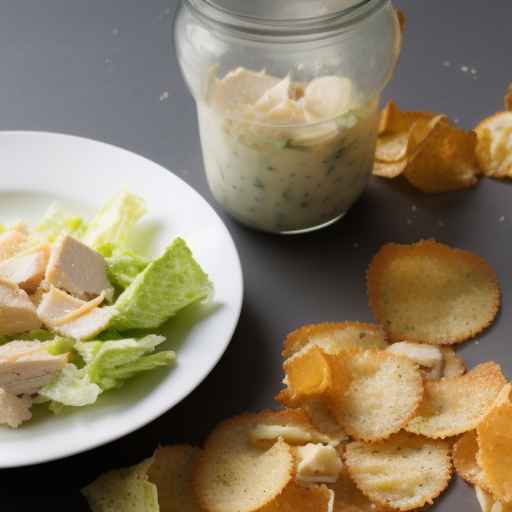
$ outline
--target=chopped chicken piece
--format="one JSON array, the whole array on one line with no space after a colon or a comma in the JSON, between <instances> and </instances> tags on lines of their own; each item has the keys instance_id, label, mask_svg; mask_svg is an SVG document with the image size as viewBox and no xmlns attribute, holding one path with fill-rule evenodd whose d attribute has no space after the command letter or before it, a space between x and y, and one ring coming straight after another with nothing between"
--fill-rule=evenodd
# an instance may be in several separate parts
<instances>
[{"instance_id":1,"label":"chopped chicken piece","mask_svg":"<svg viewBox=\"0 0 512 512\"><path fill-rule=\"evenodd\" d=\"M105 258L68 234L59 238L52 249L46 273L46 280L49 284L62 289L76 297L86 300L99 295L103 292L110 292L112 287L107 278Z\"/></svg>"},{"instance_id":2,"label":"chopped chicken piece","mask_svg":"<svg viewBox=\"0 0 512 512\"><path fill-rule=\"evenodd\" d=\"M0 388L14 395L29 395L34 394L53 379L54 375L66 365L68 359L67 354L52 355L47 352L47 345L40 342L14 341L0 347Z\"/></svg>"},{"instance_id":3,"label":"chopped chicken piece","mask_svg":"<svg viewBox=\"0 0 512 512\"><path fill-rule=\"evenodd\" d=\"M26 292L13 283L4 279L0 278L0 335L12 335L38 328L42 325L36 313L36 309Z\"/></svg>"},{"instance_id":4,"label":"chopped chicken piece","mask_svg":"<svg viewBox=\"0 0 512 512\"><path fill-rule=\"evenodd\" d=\"M115 313L115 307L98 307L103 297L97 298L87 302L77 299L66 293L53 287L49 292L44 295L37 310L37 313L44 324L56 332L64 336L76 339L89 339L105 329L106 329L111 319Z\"/></svg>"},{"instance_id":5,"label":"chopped chicken piece","mask_svg":"<svg viewBox=\"0 0 512 512\"><path fill-rule=\"evenodd\" d=\"M13 256L20 251L27 238L26 234L19 230L14 230L8 231L0 234L0 261L7 259Z\"/></svg>"},{"instance_id":6,"label":"chopped chicken piece","mask_svg":"<svg viewBox=\"0 0 512 512\"><path fill-rule=\"evenodd\" d=\"M0 360L7 360L11 361L15 360L19 357L25 356L34 353L47 349L47 343L38 341L15 340L0 346Z\"/></svg>"},{"instance_id":7,"label":"chopped chicken piece","mask_svg":"<svg viewBox=\"0 0 512 512\"><path fill-rule=\"evenodd\" d=\"M24 422L30 420L32 416L30 409L31 405L31 400L25 396L20 398L0 388L0 424L5 424L12 428L17 428Z\"/></svg>"},{"instance_id":8,"label":"chopped chicken piece","mask_svg":"<svg viewBox=\"0 0 512 512\"><path fill-rule=\"evenodd\" d=\"M51 327L62 318L79 309L86 304L86 302L76 298L56 288L52 287L49 291L44 294L37 309L37 313L42 322Z\"/></svg>"},{"instance_id":9,"label":"chopped chicken piece","mask_svg":"<svg viewBox=\"0 0 512 512\"><path fill-rule=\"evenodd\" d=\"M342 462L338 452L334 447L320 444L310 444L296 448L297 457L298 461L296 478L300 481L308 483L336 483L342 469Z\"/></svg>"},{"instance_id":10,"label":"chopped chicken piece","mask_svg":"<svg viewBox=\"0 0 512 512\"><path fill-rule=\"evenodd\" d=\"M44 246L33 251L21 255L17 255L0 262L0 276L16 284L29 293L34 292L38 287L43 279L45 274L50 252L49 247Z\"/></svg>"},{"instance_id":11,"label":"chopped chicken piece","mask_svg":"<svg viewBox=\"0 0 512 512\"><path fill-rule=\"evenodd\" d=\"M92 338L107 328L116 311L113 306L109 306L101 308L97 307L77 318L61 325L56 326L54 330L63 336L79 340L86 340Z\"/></svg>"},{"instance_id":12,"label":"chopped chicken piece","mask_svg":"<svg viewBox=\"0 0 512 512\"><path fill-rule=\"evenodd\" d=\"M402 342L397 342L386 349L395 354L404 356L414 361L423 369L427 370L424 374L427 379L432 380L439 380L442 376L444 368L444 360L442 352L438 347L425 344Z\"/></svg>"},{"instance_id":13,"label":"chopped chicken piece","mask_svg":"<svg viewBox=\"0 0 512 512\"><path fill-rule=\"evenodd\" d=\"M87 302L83 302L83 304L78 308L71 311L64 316L57 319L53 322L54 328L60 325L67 324L74 320L79 318L90 312L99 306L100 306L104 299L104 292L101 295Z\"/></svg>"}]
</instances>

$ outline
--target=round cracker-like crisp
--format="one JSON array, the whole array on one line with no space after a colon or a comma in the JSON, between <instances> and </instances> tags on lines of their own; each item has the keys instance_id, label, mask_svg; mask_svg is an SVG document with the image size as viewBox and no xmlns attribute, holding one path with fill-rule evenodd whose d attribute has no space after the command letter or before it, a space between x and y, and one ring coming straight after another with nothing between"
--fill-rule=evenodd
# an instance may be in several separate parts
<instances>
[{"instance_id":1,"label":"round cracker-like crisp","mask_svg":"<svg viewBox=\"0 0 512 512\"><path fill-rule=\"evenodd\" d=\"M359 442L349 443L346 448L345 461L350 475L357 486L370 500L382 506L404 511L412 510L433 502L448 486L452 473L449 442L432 440L401 432L384 441L370 444Z\"/></svg>"},{"instance_id":2,"label":"round cracker-like crisp","mask_svg":"<svg viewBox=\"0 0 512 512\"><path fill-rule=\"evenodd\" d=\"M339 442L345 442L348 438L345 432L336 420L323 400L309 400L302 405L303 410L308 416L315 428L329 436L330 438Z\"/></svg>"},{"instance_id":3,"label":"round cracker-like crisp","mask_svg":"<svg viewBox=\"0 0 512 512\"><path fill-rule=\"evenodd\" d=\"M148 480L157 486L160 512L200 512L200 508L193 490L192 481L193 469L202 450L188 445L175 445L171 446L159 447L156 451L148 470Z\"/></svg>"},{"instance_id":4,"label":"round cracker-like crisp","mask_svg":"<svg viewBox=\"0 0 512 512\"><path fill-rule=\"evenodd\" d=\"M391 163L398 162L406 158L409 139L409 132L400 132L398 133L393 133L379 136L377 143L376 154L376 160L383 163Z\"/></svg>"},{"instance_id":5,"label":"round cracker-like crisp","mask_svg":"<svg viewBox=\"0 0 512 512\"><path fill-rule=\"evenodd\" d=\"M485 175L499 179L512 178L512 111L500 112L483 120L475 129L478 137L478 141L476 152L478 162Z\"/></svg>"},{"instance_id":6,"label":"round cracker-like crisp","mask_svg":"<svg viewBox=\"0 0 512 512\"><path fill-rule=\"evenodd\" d=\"M465 131L451 124L445 116L438 116L431 121L431 126L427 129L428 134L415 149L404 172L404 176L413 186L426 193L438 193L464 189L476 185L478 181L478 177L481 173L475 154L475 149L477 145L477 135L471 131Z\"/></svg>"},{"instance_id":7,"label":"round cracker-like crisp","mask_svg":"<svg viewBox=\"0 0 512 512\"><path fill-rule=\"evenodd\" d=\"M421 112L401 111L394 101L389 101L382 110L379 125L379 136L388 133L399 133L408 132L416 122L428 122L438 115L437 114L428 112Z\"/></svg>"},{"instance_id":8,"label":"round cracker-like crisp","mask_svg":"<svg viewBox=\"0 0 512 512\"><path fill-rule=\"evenodd\" d=\"M383 512L385 509L371 502L368 497L361 492L350 477L346 465L344 465L336 483L328 485L334 492L333 512ZM344 457L344 450L339 448L340 456Z\"/></svg>"},{"instance_id":9,"label":"round cracker-like crisp","mask_svg":"<svg viewBox=\"0 0 512 512\"><path fill-rule=\"evenodd\" d=\"M385 439L402 429L415 414L422 400L423 394L423 381L418 366L409 359L382 350L370 349L366 351L354 352L346 352L334 357L343 358L350 372L350 384L344 393L327 397L327 403L332 413L347 433L357 439L370 442Z\"/></svg>"},{"instance_id":10,"label":"round cracker-like crisp","mask_svg":"<svg viewBox=\"0 0 512 512\"><path fill-rule=\"evenodd\" d=\"M493 362L489 362L480 365L461 377L425 382L425 392L424 397L416 416L404 427L407 431L434 439L450 437L475 429L493 408L496 400L507 383L499 365Z\"/></svg>"},{"instance_id":11,"label":"round cracker-like crisp","mask_svg":"<svg viewBox=\"0 0 512 512\"><path fill-rule=\"evenodd\" d=\"M488 483L493 494L500 500L506 502L512 502L512 403L503 403L493 409L477 428L478 443L479 447L478 461L481 466L485 479Z\"/></svg>"},{"instance_id":12,"label":"round cracker-like crisp","mask_svg":"<svg viewBox=\"0 0 512 512\"><path fill-rule=\"evenodd\" d=\"M486 481L482 470L477 462L478 446L476 431L473 430L466 433L456 442L453 448L453 461L457 474L464 480L473 485L481 488L490 493L492 492Z\"/></svg>"},{"instance_id":13,"label":"round cracker-like crisp","mask_svg":"<svg viewBox=\"0 0 512 512\"><path fill-rule=\"evenodd\" d=\"M505 104L505 109L508 111L512 111L512 82L508 87L505 96L504 100Z\"/></svg>"},{"instance_id":14,"label":"round cracker-like crisp","mask_svg":"<svg viewBox=\"0 0 512 512\"><path fill-rule=\"evenodd\" d=\"M294 476L294 459L290 446L280 439L267 450L254 446L249 440L249 432L258 424L260 417L256 414L245 414L223 422L210 434L196 467L193 485L201 507L208 512L259 512L276 500L292 481Z\"/></svg>"},{"instance_id":15,"label":"round cracker-like crisp","mask_svg":"<svg viewBox=\"0 0 512 512\"><path fill-rule=\"evenodd\" d=\"M374 161L373 172L372 170L373 175L378 177L392 179L396 178L402 174L407 166L408 162L407 158L402 159L402 160L394 162L384 162L377 160Z\"/></svg>"},{"instance_id":16,"label":"round cracker-like crisp","mask_svg":"<svg viewBox=\"0 0 512 512\"><path fill-rule=\"evenodd\" d=\"M284 358L288 358L302 350L306 347L311 345L315 345L321 348L328 353L335 354L342 350L357 348L367 349L370 348L376 348L385 349L388 345L385 338L385 335L381 327L377 325L357 322L344 322L340 323L323 323L306 325L297 329L289 334L285 340L282 354Z\"/></svg>"},{"instance_id":17,"label":"round cracker-like crisp","mask_svg":"<svg viewBox=\"0 0 512 512\"><path fill-rule=\"evenodd\" d=\"M310 398L318 398L332 392L336 389L342 390L346 388L348 384L348 375L344 367L342 359L335 358L325 353L320 347L313 345L309 345L303 350L289 358L285 361L283 366L286 376L286 382L290 393L289 395L292 400L291 406L301 403L302 400Z\"/></svg>"},{"instance_id":18,"label":"round cracker-like crisp","mask_svg":"<svg viewBox=\"0 0 512 512\"><path fill-rule=\"evenodd\" d=\"M304 486L293 481L287 487L277 498L257 512L330 512L332 503L334 498L333 493L326 485L312 485Z\"/></svg>"},{"instance_id":19,"label":"round cracker-like crisp","mask_svg":"<svg viewBox=\"0 0 512 512\"><path fill-rule=\"evenodd\" d=\"M462 376L466 371L466 366L464 360L459 356L455 352L451 347L440 347L443 357L444 361L443 378L452 378Z\"/></svg>"},{"instance_id":20,"label":"round cracker-like crisp","mask_svg":"<svg viewBox=\"0 0 512 512\"><path fill-rule=\"evenodd\" d=\"M367 277L369 301L373 314L386 331L391 341L405 341L445 345L462 342L476 335L489 326L496 316L500 303L500 290L495 272L482 258L469 252L452 248L428 239L412 245L388 244L383 246L370 264Z\"/></svg>"}]
</instances>

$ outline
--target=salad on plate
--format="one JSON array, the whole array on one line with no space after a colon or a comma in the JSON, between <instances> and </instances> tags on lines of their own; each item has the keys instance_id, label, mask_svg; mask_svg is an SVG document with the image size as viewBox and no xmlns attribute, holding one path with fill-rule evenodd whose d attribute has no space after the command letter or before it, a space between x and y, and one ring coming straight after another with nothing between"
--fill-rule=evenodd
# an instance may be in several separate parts
<instances>
[{"instance_id":1,"label":"salad on plate","mask_svg":"<svg viewBox=\"0 0 512 512\"><path fill-rule=\"evenodd\" d=\"M56 205L51 206L39 224L34 227L21 223L8 227L0 226L0 425L16 428L32 418L31 408L33 404L46 403L52 412L57 413L66 407L80 407L94 404L101 394L122 386L124 382L138 374L173 364L177 355L172 351L158 349L166 339L157 330L184 307L209 298L213 288L206 274L194 258L185 241L176 237L156 259L151 260L133 250L129 244L132 228L146 212L143 199L127 192L121 192L106 203L88 223L78 216L69 216Z\"/></svg>"}]
</instances>

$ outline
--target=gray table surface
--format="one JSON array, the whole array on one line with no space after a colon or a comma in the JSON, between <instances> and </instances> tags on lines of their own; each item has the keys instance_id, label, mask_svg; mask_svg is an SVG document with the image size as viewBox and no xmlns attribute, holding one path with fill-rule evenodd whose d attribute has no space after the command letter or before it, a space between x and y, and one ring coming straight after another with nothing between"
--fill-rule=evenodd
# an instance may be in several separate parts
<instances>
[{"instance_id":1,"label":"gray table surface","mask_svg":"<svg viewBox=\"0 0 512 512\"><path fill-rule=\"evenodd\" d=\"M476 190L433 197L418 194L406 186L373 182L361 200L343 221L323 232L295 238L284 238L248 231L223 215L239 249L246 283L245 301L239 325L227 354L203 384L181 404L145 428L111 444L68 459L41 466L0 471L0 510L10 512L35 510L88 510L77 490L103 470L136 462L149 454L159 443L200 442L218 421L236 413L269 407L281 381L280 348L285 333L304 323L331 320L372 320L365 294L365 270L373 254L383 242L411 242L427 236L480 253L495 267L503 287L503 310L497 323L478 340L460 348L470 366L494 357L512 378L512 364L509 347L511 332L506 313L509 307L512 210L509 185L485 180ZM175 0L44 0L0 1L0 129L61 131L101 140L135 151L171 169L212 202L203 171L193 102L186 90L173 55L171 25ZM403 108L443 111L470 128L481 118L501 108L504 87L512 78L510 40L511 0L495 0L485 3L474 0L397 0L409 17L406 42L397 74L384 95L396 99ZM440 501L435 510L477 511L474 493L458 481ZM462 70L463 65L476 70L476 75ZM1 173L16 172L0 166Z\"/></svg>"}]
</instances>

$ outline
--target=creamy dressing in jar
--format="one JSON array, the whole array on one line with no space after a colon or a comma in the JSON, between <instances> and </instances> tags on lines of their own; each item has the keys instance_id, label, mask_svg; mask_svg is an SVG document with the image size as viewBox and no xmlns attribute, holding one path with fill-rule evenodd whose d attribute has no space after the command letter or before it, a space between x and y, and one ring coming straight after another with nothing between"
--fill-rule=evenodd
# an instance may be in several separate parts
<instances>
[{"instance_id":1,"label":"creamy dressing in jar","mask_svg":"<svg viewBox=\"0 0 512 512\"><path fill-rule=\"evenodd\" d=\"M392 76L400 51L402 40L399 20L390 0L298 0L288 1L264 0L241 2L237 0L180 0L174 23L175 50L183 76L196 102L204 165L210 188L217 202L233 217L248 226L274 233L301 233L327 226L343 216L364 190L371 172L377 135L377 109L382 91Z\"/></svg>"},{"instance_id":2,"label":"creamy dressing in jar","mask_svg":"<svg viewBox=\"0 0 512 512\"><path fill-rule=\"evenodd\" d=\"M281 233L307 231L331 223L343 216L364 190L372 169L377 134L378 114L378 99L361 101L350 80L342 77L330 76L317 78L306 84L292 82L289 76L281 79L259 72L238 68L219 80L213 68L203 100L197 101L201 141L207 178L214 197L231 215L244 224L262 230Z\"/></svg>"}]
</instances>

